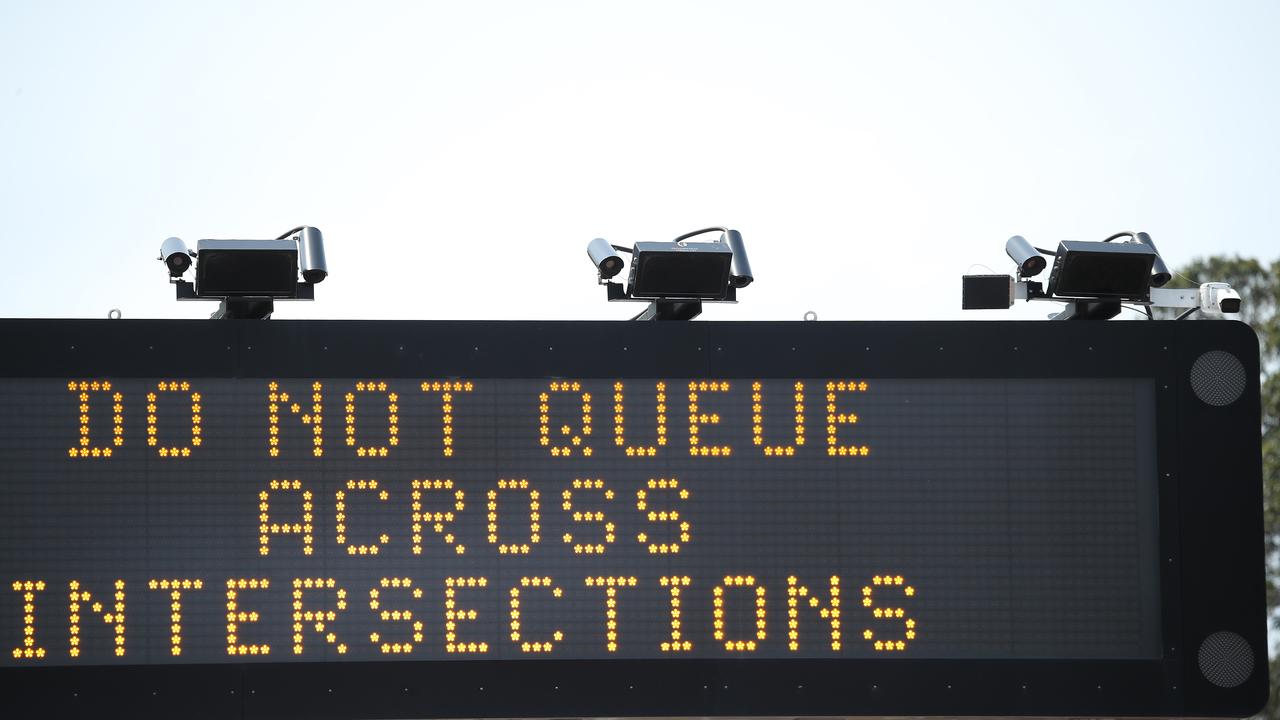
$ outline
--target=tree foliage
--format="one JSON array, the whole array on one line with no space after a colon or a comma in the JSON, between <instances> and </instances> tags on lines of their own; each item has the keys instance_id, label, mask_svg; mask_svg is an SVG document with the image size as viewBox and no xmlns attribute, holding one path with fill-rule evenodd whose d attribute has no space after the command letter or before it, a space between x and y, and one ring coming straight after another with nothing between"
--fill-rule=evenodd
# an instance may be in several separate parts
<instances>
[{"instance_id":1,"label":"tree foliage","mask_svg":"<svg viewBox=\"0 0 1280 720\"><path fill-rule=\"evenodd\" d=\"M1259 336L1262 373L1262 441L1265 525L1267 558L1267 607L1273 624L1280 630L1280 615L1277 611L1280 604L1280 259L1268 266L1256 260L1237 257L1214 256L1192 261L1175 275L1170 287L1188 287L1211 281L1229 282L1242 297L1242 320L1251 325ZM1260 715L1269 718L1280 718L1280 661L1273 657L1270 668L1271 694L1267 706Z\"/></svg>"}]
</instances>

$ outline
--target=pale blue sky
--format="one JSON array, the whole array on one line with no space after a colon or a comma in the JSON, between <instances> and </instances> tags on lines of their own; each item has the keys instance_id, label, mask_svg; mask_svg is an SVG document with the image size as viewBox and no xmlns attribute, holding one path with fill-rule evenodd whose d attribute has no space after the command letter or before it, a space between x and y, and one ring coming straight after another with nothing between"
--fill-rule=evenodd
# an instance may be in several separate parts
<instances>
[{"instance_id":1,"label":"pale blue sky","mask_svg":"<svg viewBox=\"0 0 1280 720\"><path fill-rule=\"evenodd\" d=\"M324 230L332 273L313 304L280 305L278 318L625 318L640 308L606 304L583 249L597 235L619 244L665 239L705 225L728 224L744 232L757 278L736 307L711 307L709 319L798 319L811 308L824 319L960 318L959 276L977 262L1005 272L1004 239L1017 232L1044 246L1129 229L1150 231L1172 265L1212 252L1278 256L1280 2L414 3L80 3L0 1L0 243L7 271L0 285L0 316L104 317L111 307L133 317L206 317L212 304L175 304L156 251L164 237L270 237L302 223ZM985 317L1041 317L1053 308L1039 305Z\"/></svg>"}]
</instances>

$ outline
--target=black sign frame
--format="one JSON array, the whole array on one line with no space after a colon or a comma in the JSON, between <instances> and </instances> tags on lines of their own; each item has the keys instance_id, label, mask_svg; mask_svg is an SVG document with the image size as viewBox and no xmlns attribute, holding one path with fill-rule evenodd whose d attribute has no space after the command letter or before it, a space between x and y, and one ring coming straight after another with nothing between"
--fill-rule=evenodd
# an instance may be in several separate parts
<instances>
[{"instance_id":1,"label":"black sign frame","mask_svg":"<svg viewBox=\"0 0 1280 720\"><path fill-rule=\"evenodd\" d=\"M1149 661L1025 660L688 660L399 662L24 668L0 670L0 697L7 707L51 717L481 717L971 715L1050 716L1246 716L1261 708L1268 694L1261 471L1258 340L1248 327L1236 322L929 322L683 323L519 322L3 320L0 326L8 350L0 361L0 377L164 377L180 366L187 377L265 378L369 376L387 377L703 377L1028 378L1153 378L1156 387L1163 658ZM1213 350L1229 353L1245 368L1245 389L1238 400L1219 407L1200 400L1190 380L1194 363ZM1243 683L1227 689L1205 676L1216 657L1205 640L1224 630L1245 639L1253 670Z\"/></svg>"}]
</instances>

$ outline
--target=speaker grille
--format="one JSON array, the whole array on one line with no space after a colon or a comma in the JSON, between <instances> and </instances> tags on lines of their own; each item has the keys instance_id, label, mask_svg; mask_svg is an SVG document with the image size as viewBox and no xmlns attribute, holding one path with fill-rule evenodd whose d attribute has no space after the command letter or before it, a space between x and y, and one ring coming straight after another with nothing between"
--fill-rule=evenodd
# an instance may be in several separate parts
<instances>
[{"instance_id":1,"label":"speaker grille","mask_svg":"<svg viewBox=\"0 0 1280 720\"><path fill-rule=\"evenodd\" d=\"M1253 672L1254 666L1253 654L1246 640L1239 634L1227 631L1220 631L1209 636L1201 644L1198 654L1198 664L1203 675L1211 683L1222 688L1234 688L1245 682Z\"/></svg>"},{"instance_id":2,"label":"speaker grille","mask_svg":"<svg viewBox=\"0 0 1280 720\"><path fill-rule=\"evenodd\" d=\"M1193 363L1190 374L1190 379L1193 391L1199 399L1207 404L1220 407L1228 405L1240 398L1246 388L1246 374L1243 364L1233 355L1224 351L1215 350L1204 353Z\"/></svg>"}]
</instances>

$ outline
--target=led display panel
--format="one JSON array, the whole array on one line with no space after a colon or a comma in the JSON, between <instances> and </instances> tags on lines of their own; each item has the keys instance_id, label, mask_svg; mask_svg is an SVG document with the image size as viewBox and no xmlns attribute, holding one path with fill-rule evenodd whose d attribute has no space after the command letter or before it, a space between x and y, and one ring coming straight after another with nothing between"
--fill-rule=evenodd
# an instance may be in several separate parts
<instances>
[{"instance_id":1,"label":"led display panel","mask_svg":"<svg viewBox=\"0 0 1280 720\"><path fill-rule=\"evenodd\" d=\"M1127 323L1138 331L1022 324L738 324L138 322L9 321L7 335L27 345L0 377L0 676L22 702L87 715L106 697L144 716L205 696L188 714L267 716L1022 714L1215 714L1253 706L1266 692L1261 584L1255 347L1235 323ZM1193 367L1213 351L1223 367Z\"/></svg>"}]
</instances>

